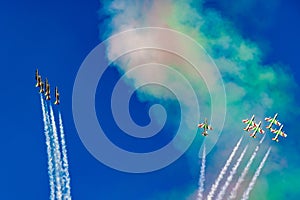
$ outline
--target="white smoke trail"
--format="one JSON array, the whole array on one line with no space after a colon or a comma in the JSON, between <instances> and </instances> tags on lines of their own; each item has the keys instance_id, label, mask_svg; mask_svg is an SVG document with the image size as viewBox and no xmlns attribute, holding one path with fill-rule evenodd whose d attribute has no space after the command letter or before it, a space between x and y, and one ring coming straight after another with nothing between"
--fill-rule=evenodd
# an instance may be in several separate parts
<instances>
[{"instance_id":1,"label":"white smoke trail","mask_svg":"<svg viewBox=\"0 0 300 200\"><path fill-rule=\"evenodd\" d=\"M217 200L219 200L223 199L224 196L226 192L226 190L230 184L232 180L234 175L235 175L240 164L247 150L248 146L248 144L244 149L237 161L230 172L229 176L228 176L226 181L220 192L217 197Z\"/></svg>"},{"instance_id":2,"label":"white smoke trail","mask_svg":"<svg viewBox=\"0 0 300 200\"><path fill-rule=\"evenodd\" d=\"M203 198L204 186L205 178L206 156L206 149L204 144L203 149L202 160L200 172L199 183L199 187L197 196L197 200L202 200Z\"/></svg>"},{"instance_id":3,"label":"white smoke trail","mask_svg":"<svg viewBox=\"0 0 300 200\"><path fill-rule=\"evenodd\" d=\"M62 166L61 157L59 144L58 139L57 130L56 126L55 121L53 110L51 104L49 104L50 112L51 123L52 133L54 145L54 152L55 170L55 175L56 193L56 198L59 200L63 199L62 198L61 176Z\"/></svg>"},{"instance_id":4,"label":"white smoke trail","mask_svg":"<svg viewBox=\"0 0 300 200\"><path fill-rule=\"evenodd\" d=\"M220 182L223 178L227 170L230 165L233 158L235 154L238 149L241 142L243 138L242 136L234 148L228 159L225 164L220 173L215 182L212 186L210 191L207 197L208 200L211 200L213 198L216 191Z\"/></svg>"},{"instance_id":5,"label":"white smoke trail","mask_svg":"<svg viewBox=\"0 0 300 200\"><path fill-rule=\"evenodd\" d=\"M63 160L62 158L63 168L63 175L62 179L64 184L61 186L63 186L63 190L64 198L66 200L70 200L71 198L71 191L70 182L69 167L67 155L67 151L65 139L63 124L62 119L61 113L59 111L59 124L60 130L61 144L62 152Z\"/></svg>"},{"instance_id":6,"label":"white smoke trail","mask_svg":"<svg viewBox=\"0 0 300 200\"><path fill-rule=\"evenodd\" d=\"M49 129L50 129L47 118L47 114L44 100L42 96L43 95L40 95L41 99L42 109L44 126L44 130L46 139L47 150L48 162L48 170L50 189L50 200L54 200L55 198L55 192L54 175L54 170L52 160L53 162L52 154L50 136Z\"/></svg>"},{"instance_id":7,"label":"white smoke trail","mask_svg":"<svg viewBox=\"0 0 300 200\"><path fill-rule=\"evenodd\" d=\"M269 148L263 159L255 173L247 189L244 193L242 199L243 200L247 200L249 197L249 195L253 188L255 184L257 179L259 176L262 169L263 168L266 161L268 157L271 150L271 147L269 147Z\"/></svg>"},{"instance_id":8,"label":"white smoke trail","mask_svg":"<svg viewBox=\"0 0 300 200\"><path fill-rule=\"evenodd\" d=\"M244 180L245 177L249 170L251 165L254 160L259 149L260 145L263 141L265 137L265 134L262 139L261 139L259 143L256 147L247 164L238 180L231 192L229 198L230 199L236 199L237 193L238 190L241 184Z\"/></svg>"}]
</instances>

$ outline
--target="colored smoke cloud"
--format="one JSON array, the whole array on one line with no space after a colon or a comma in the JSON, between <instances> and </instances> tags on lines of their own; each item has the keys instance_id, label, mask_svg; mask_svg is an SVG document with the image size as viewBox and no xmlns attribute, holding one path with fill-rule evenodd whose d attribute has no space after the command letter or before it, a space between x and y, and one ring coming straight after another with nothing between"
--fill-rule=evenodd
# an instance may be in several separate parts
<instances>
[{"instance_id":1,"label":"colored smoke cloud","mask_svg":"<svg viewBox=\"0 0 300 200\"><path fill-rule=\"evenodd\" d=\"M103 18L100 27L101 38L105 39L110 35L131 29L151 26L169 28L183 33L191 37L201 45L213 59L220 71L224 82L227 99L227 110L228 114L223 132L227 141L225 145L232 146L237 140L227 140L241 133L241 120L255 114L257 119L261 120L267 115L272 115L276 112L280 113L280 119L286 119L286 121L299 112L300 108L296 107L294 91L297 86L292 75L287 67L278 63L265 63L264 54L258 44L243 36L230 20L226 18L214 9L208 9L204 6L205 1L177 1L173 0L159 1L131 1L115 0L115 1L103 3L99 13ZM151 62L167 63L188 78L194 88L198 92L202 117L209 116L210 106L209 94L202 78L195 75L188 64L177 57L168 53L151 50L142 51L133 52L120 58L115 63L121 73L139 64ZM132 38L117 44L109 43L107 57L111 58L118 53L123 46L129 46L133 43L138 43L143 40L148 40L156 42L167 42L172 43L179 48L189 49L184 43L173 38L163 38L153 35L134 35ZM150 76L154 76L157 80L176 85L176 81L163 72L146 70L140 73L128 78L133 87L138 83ZM163 99L167 101L170 97L162 90L158 88L147 87L139 90L138 94L140 99L144 101L151 101L153 97ZM186 106L191 112L194 108L188 108L188 101L185 101ZM195 128L189 131L194 132ZM276 151L277 146L272 151Z\"/></svg>"}]
</instances>

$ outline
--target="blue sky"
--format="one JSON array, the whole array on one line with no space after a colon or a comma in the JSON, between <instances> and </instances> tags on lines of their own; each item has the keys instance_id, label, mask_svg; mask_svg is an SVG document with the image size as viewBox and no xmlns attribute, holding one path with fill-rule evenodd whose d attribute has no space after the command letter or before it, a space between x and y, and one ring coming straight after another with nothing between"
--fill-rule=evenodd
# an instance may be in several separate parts
<instances>
[{"instance_id":1,"label":"blue sky","mask_svg":"<svg viewBox=\"0 0 300 200\"><path fill-rule=\"evenodd\" d=\"M198 176L194 176L195 172L191 172L187 158L184 156L170 166L158 171L145 174L130 174L117 171L102 164L89 154L79 139L74 124L72 114L72 90L77 71L86 55L100 42L101 23L105 23L98 13L100 6L99 1L79 1L55 0L51 2L32 0L30 1L8 1L0 3L0 32L2 69L0 81L2 108L0 118L2 127L0 145L2 159L0 170L0 191L1 199L47 199L49 195L49 187L47 169L47 158L39 96L35 88L34 71L38 67L42 75L48 77L51 86L58 85L61 93L61 103L60 108L64 120L70 167L72 194L74 199L119 199L123 196L127 199L154 199L157 194L171 193L177 190L188 192L197 187ZM251 9L247 12L240 13L230 5L235 2L215 1L208 5L217 9L232 21L245 37L250 38L255 41L267 52L265 62L281 62L290 67L288 68L300 85L300 63L298 54L300 42L300 4L296 1L290 1L278 1L280 5L274 8L269 8L263 5L255 5L260 8L254 13ZM109 78L106 82L118 79L118 71L112 69L108 74ZM143 115L143 106L148 105L136 102L132 109ZM257 16L264 17L264 13L268 13L267 19L262 26L260 20L253 20ZM101 102L101 97L99 92L97 97ZM110 91L103 91L104 95ZM147 117L140 122L147 121ZM295 140L300 139L296 135Z\"/></svg>"}]
</instances>

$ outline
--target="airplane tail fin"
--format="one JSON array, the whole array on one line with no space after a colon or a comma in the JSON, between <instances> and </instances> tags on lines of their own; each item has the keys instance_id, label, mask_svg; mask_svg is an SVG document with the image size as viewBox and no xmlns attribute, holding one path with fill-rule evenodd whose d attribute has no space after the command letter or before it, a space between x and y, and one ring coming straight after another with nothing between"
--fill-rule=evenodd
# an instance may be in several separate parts
<instances>
[{"instance_id":1,"label":"airplane tail fin","mask_svg":"<svg viewBox=\"0 0 300 200\"><path fill-rule=\"evenodd\" d=\"M50 95L46 95L46 100L50 100Z\"/></svg>"},{"instance_id":2,"label":"airplane tail fin","mask_svg":"<svg viewBox=\"0 0 300 200\"><path fill-rule=\"evenodd\" d=\"M273 141L279 142L279 139L275 138L272 138Z\"/></svg>"},{"instance_id":3,"label":"airplane tail fin","mask_svg":"<svg viewBox=\"0 0 300 200\"><path fill-rule=\"evenodd\" d=\"M256 138L256 135L252 134L250 134L250 137L255 138Z\"/></svg>"},{"instance_id":4,"label":"airplane tail fin","mask_svg":"<svg viewBox=\"0 0 300 200\"><path fill-rule=\"evenodd\" d=\"M208 134L205 130L202 134L203 136L207 136Z\"/></svg>"},{"instance_id":5,"label":"airplane tail fin","mask_svg":"<svg viewBox=\"0 0 300 200\"><path fill-rule=\"evenodd\" d=\"M59 101L57 100L53 103L56 105L60 104L59 103Z\"/></svg>"},{"instance_id":6,"label":"airplane tail fin","mask_svg":"<svg viewBox=\"0 0 300 200\"><path fill-rule=\"evenodd\" d=\"M42 93L44 93L44 89L41 87L39 92Z\"/></svg>"}]
</instances>

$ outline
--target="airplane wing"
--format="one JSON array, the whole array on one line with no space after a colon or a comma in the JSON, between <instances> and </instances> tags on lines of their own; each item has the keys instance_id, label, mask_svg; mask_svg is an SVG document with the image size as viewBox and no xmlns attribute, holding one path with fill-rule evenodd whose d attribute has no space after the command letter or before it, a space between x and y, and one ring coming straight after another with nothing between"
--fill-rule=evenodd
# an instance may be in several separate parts
<instances>
[{"instance_id":1,"label":"airplane wing","mask_svg":"<svg viewBox=\"0 0 300 200\"><path fill-rule=\"evenodd\" d=\"M256 127L254 126L249 126L248 130L250 131L251 130L255 130Z\"/></svg>"},{"instance_id":2,"label":"airplane wing","mask_svg":"<svg viewBox=\"0 0 300 200\"><path fill-rule=\"evenodd\" d=\"M268 117L264 119L266 120L265 121L269 122L274 118Z\"/></svg>"},{"instance_id":3,"label":"airplane wing","mask_svg":"<svg viewBox=\"0 0 300 200\"><path fill-rule=\"evenodd\" d=\"M265 131L262 129L260 127L258 131L262 134L264 134Z\"/></svg>"},{"instance_id":4,"label":"airplane wing","mask_svg":"<svg viewBox=\"0 0 300 200\"><path fill-rule=\"evenodd\" d=\"M244 123L249 124L250 124L253 122L247 119L245 119L241 121Z\"/></svg>"},{"instance_id":5,"label":"airplane wing","mask_svg":"<svg viewBox=\"0 0 300 200\"><path fill-rule=\"evenodd\" d=\"M281 131L280 132L279 134L283 137L287 137L287 134Z\"/></svg>"},{"instance_id":6,"label":"airplane wing","mask_svg":"<svg viewBox=\"0 0 300 200\"><path fill-rule=\"evenodd\" d=\"M254 124L254 122L250 120L246 119L247 120L242 120L242 122L247 124L251 126L255 125Z\"/></svg>"},{"instance_id":7,"label":"airplane wing","mask_svg":"<svg viewBox=\"0 0 300 200\"><path fill-rule=\"evenodd\" d=\"M277 120L275 118L274 123L275 124L278 126L281 126L281 123Z\"/></svg>"},{"instance_id":8,"label":"airplane wing","mask_svg":"<svg viewBox=\"0 0 300 200\"><path fill-rule=\"evenodd\" d=\"M199 129L200 128L202 128L206 125L203 123L202 123L198 124Z\"/></svg>"},{"instance_id":9,"label":"airplane wing","mask_svg":"<svg viewBox=\"0 0 300 200\"><path fill-rule=\"evenodd\" d=\"M210 126L208 126L209 131L210 130L212 130L214 129Z\"/></svg>"},{"instance_id":10,"label":"airplane wing","mask_svg":"<svg viewBox=\"0 0 300 200\"><path fill-rule=\"evenodd\" d=\"M270 130L271 132L276 134L278 130L271 128Z\"/></svg>"},{"instance_id":11,"label":"airplane wing","mask_svg":"<svg viewBox=\"0 0 300 200\"><path fill-rule=\"evenodd\" d=\"M242 120L243 123L248 123L250 121L247 119Z\"/></svg>"}]
</instances>

